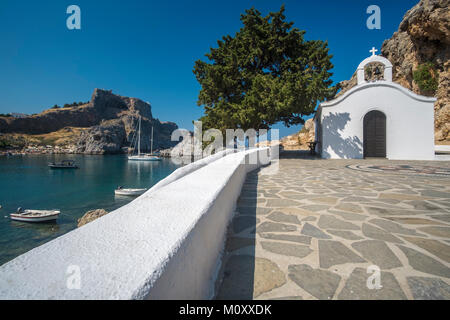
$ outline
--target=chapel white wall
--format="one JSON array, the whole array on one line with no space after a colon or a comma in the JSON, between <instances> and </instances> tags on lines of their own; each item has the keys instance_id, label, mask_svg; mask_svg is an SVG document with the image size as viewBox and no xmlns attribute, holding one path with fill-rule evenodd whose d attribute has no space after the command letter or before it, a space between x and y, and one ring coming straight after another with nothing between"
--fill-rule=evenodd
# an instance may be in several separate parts
<instances>
[{"instance_id":1,"label":"chapel white wall","mask_svg":"<svg viewBox=\"0 0 450 320\"><path fill-rule=\"evenodd\" d=\"M366 114L373 110L378 110L386 114L386 155L388 159L421 160L434 160L434 102L429 99L419 99L412 93L405 93L407 90L394 83L384 83L380 82L364 84L354 88L341 99L337 99L333 102L324 104L321 115L322 131L322 157L336 159L354 158L359 159L363 158L363 121Z\"/></svg>"}]
</instances>

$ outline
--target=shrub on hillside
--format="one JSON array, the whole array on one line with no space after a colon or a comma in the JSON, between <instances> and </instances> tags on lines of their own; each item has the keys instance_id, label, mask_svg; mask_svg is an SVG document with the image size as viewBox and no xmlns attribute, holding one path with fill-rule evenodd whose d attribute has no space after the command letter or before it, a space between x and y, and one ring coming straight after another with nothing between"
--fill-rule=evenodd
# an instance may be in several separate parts
<instances>
[{"instance_id":1,"label":"shrub on hillside","mask_svg":"<svg viewBox=\"0 0 450 320\"><path fill-rule=\"evenodd\" d=\"M419 86L420 90L424 92L429 94L433 94L437 91L438 85L438 74L434 67L434 63L428 62L418 66L418 67L413 73L413 78L415 83Z\"/></svg>"},{"instance_id":2,"label":"shrub on hillside","mask_svg":"<svg viewBox=\"0 0 450 320\"><path fill-rule=\"evenodd\" d=\"M13 148L22 148L26 146L26 142L24 138L20 136L18 137L11 136L7 135L4 135L0 136L0 149Z\"/></svg>"}]
</instances>

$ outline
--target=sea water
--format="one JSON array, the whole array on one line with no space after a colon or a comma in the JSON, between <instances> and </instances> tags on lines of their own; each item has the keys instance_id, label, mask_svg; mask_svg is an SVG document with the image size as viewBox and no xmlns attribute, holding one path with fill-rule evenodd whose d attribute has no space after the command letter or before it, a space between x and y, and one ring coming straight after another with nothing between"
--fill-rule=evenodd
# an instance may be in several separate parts
<instances>
[{"instance_id":1,"label":"sea water","mask_svg":"<svg viewBox=\"0 0 450 320\"><path fill-rule=\"evenodd\" d=\"M114 210L133 200L133 197L115 196L113 191L119 186L134 188L149 188L167 176L179 167L169 159L145 162L141 161L128 161L126 155L20 155L18 156L0 157L0 225L0 265L27 251L76 228L78 219L84 215L88 210L97 209ZM29 223L10 220L9 214L16 211L19 206L25 209L58 209L62 212L56 222ZM47 166L49 162L58 162L65 159L74 160L80 169L51 169Z\"/></svg>"}]
</instances>

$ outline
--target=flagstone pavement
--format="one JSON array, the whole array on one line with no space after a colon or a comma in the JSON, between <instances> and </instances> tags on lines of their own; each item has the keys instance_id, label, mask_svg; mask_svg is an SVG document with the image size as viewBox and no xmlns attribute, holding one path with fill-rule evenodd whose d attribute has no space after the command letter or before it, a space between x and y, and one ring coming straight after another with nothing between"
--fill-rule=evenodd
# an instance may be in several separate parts
<instances>
[{"instance_id":1,"label":"flagstone pavement","mask_svg":"<svg viewBox=\"0 0 450 320\"><path fill-rule=\"evenodd\" d=\"M229 227L222 267L216 286L216 299L450 299L450 162L426 161L352 160L329 160L309 159L303 154L288 153L281 156L278 173L271 175L264 174L264 169L248 174L237 204L236 213ZM377 288L377 278L381 286ZM381 270L378 278L377 269Z\"/></svg>"}]
</instances>

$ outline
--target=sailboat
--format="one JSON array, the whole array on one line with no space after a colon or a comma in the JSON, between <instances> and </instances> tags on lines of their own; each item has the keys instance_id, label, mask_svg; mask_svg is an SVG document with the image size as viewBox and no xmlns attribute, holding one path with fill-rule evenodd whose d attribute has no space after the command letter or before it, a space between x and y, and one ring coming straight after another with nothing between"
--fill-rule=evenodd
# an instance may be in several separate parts
<instances>
[{"instance_id":1,"label":"sailboat","mask_svg":"<svg viewBox=\"0 0 450 320\"><path fill-rule=\"evenodd\" d=\"M145 154L141 153L140 147L141 133L141 117L139 117L138 130L137 151L138 151L137 155L132 155L128 157L128 160L139 161L161 161L161 158L157 156L153 155L153 127L152 125L151 144L151 153L149 154Z\"/></svg>"}]
</instances>

